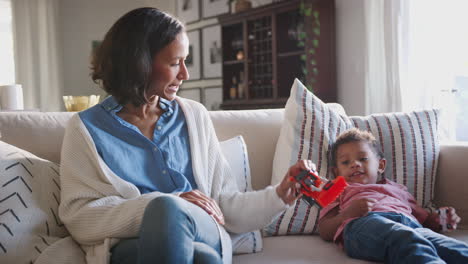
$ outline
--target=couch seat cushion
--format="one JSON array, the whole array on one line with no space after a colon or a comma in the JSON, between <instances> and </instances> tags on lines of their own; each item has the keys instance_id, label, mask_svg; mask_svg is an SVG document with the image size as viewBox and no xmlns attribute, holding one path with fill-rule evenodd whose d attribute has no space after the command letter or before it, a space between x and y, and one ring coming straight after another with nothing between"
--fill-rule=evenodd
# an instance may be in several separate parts
<instances>
[{"instance_id":1,"label":"couch seat cushion","mask_svg":"<svg viewBox=\"0 0 468 264\"><path fill-rule=\"evenodd\" d=\"M334 264L338 263L342 264L363 263L376 263L349 258L339 247L332 243L325 242L317 235L293 235L289 236L264 237L263 242L263 251L255 254L237 255L233 257L233 263L251 264L266 264L283 263L294 264L327 263Z\"/></svg>"},{"instance_id":2,"label":"couch seat cushion","mask_svg":"<svg viewBox=\"0 0 468 264\"><path fill-rule=\"evenodd\" d=\"M331 264L376 263L349 258L342 249L332 243L323 241L318 235L292 235L290 236L283 236L267 237L263 238L263 251L255 254L251 254L237 255L233 257L233 263L252 264L273 264L277 263L298 264L311 264L309 263ZM457 230L453 232L445 233L449 236L463 241L468 243L468 230Z\"/></svg>"}]
</instances>

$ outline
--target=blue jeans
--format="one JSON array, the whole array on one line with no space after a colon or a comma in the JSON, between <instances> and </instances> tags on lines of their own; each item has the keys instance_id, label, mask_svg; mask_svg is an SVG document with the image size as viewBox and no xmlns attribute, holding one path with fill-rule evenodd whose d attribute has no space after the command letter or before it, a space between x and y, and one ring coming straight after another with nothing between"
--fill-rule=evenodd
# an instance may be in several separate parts
<instances>
[{"instance_id":1,"label":"blue jeans","mask_svg":"<svg viewBox=\"0 0 468 264\"><path fill-rule=\"evenodd\" d=\"M365 216L354 220L347 224L344 231L343 236L345 252L351 257L368 260L390 263L468 263L468 245L461 241L445 236L423 227L418 223L402 214L394 213L372 212Z\"/></svg>"},{"instance_id":2,"label":"blue jeans","mask_svg":"<svg viewBox=\"0 0 468 264\"><path fill-rule=\"evenodd\" d=\"M214 219L210 216L201 208L181 198L173 196L164 196L153 199L147 206L145 210L138 238L122 240L111 249L111 264L158 263L222 263L221 253L221 243L218 228Z\"/></svg>"}]
</instances>

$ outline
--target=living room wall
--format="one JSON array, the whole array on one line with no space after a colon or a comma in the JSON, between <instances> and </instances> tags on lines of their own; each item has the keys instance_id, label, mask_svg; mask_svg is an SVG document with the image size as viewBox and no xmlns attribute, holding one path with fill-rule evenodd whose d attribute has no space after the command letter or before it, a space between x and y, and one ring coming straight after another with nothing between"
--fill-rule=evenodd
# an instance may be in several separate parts
<instances>
[{"instance_id":1,"label":"living room wall","mask_svg":"<svg viewBox=\"0 0 468 264\"><path fill-rule=\"evenodd\" d=\"M366 48L364 10L364 0L335 0L336 31L337 33L336 39L337 73L338 103L342 104L348 115L364 115L365 113L365 60Z\"/></svg>"},{"instance_id":2,"label":"living room wall","mask_svg":"<svg viewBox=\"0 0 468 264\"><path fill-rule=\"evenodd\" d=\"M74 95L103 93L91 80L89 76L89 58L93 41L102 39L105 33L118 17L132 9L143 6L155 6L170 13L175 14L176 6L176 1L152 0L82 0L78 1L72 0L62 0L60 12L61 16L61 37L63 41L64 89L64 94ZM337 55L338 100L350 115L363 115L365 110L364 95L365 81L364 77L365 61L365 28L363 10L364 0L335 0L336 9ZM220 84L220 79L208 80L202 80L186 83L183 88L210 86ZM205 23L213 23L212 19L205 21L200 21L201 26ZM192 24L188 28L198 27L198 24ZM254 1L255 6L259 4L261 0Z\"/></svg>"},{"instance_id":3,"label":"living room wall","mask_svg":"<svg viewBox=\"0 0 468 264\"><path fill-rule=\"evenodd\" d=\"M132 9L144 6L155 6L173 13L173 6L171 1L144 0L82 0L78 1L74 0L62 0L60 4L61 35L63 52L64 95L106 94L93 83L89 75L89 64L93 41L99 41L103 39L104 35L113 23L122 15Z\"/></svg>"}]
</instances>

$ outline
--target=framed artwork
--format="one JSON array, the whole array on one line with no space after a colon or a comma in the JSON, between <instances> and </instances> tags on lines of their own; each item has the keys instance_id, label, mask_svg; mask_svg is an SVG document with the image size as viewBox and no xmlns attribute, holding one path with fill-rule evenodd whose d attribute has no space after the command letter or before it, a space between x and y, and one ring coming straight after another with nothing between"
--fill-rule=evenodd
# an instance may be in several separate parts
<instances>
[{"instance_id":1,"label":"framed artwork","mask_svg":"<svg viewBox=\"0 0 468 264\"><path fill-rule=\"evenodd\" d=\"M98 49L102 43L102 40L93 40L91 43L91 53L90 55L92 60L96 54L96 53Z\"/></svg>"},{"instance_id":2,"label":"framed artwork","mask_svg":"<svg viewBox=\"0 0 468 264\"><path fill-rule=\"evenodd\" d=\"M208 87L203 89L203 103L208 110L220 110L221 108L222 100L223 96L223 92L221 87Z\"/></svg>"},{"instance_id":3,"label":"framed artwork","mask_svg":"<svg viewBox=\"0 0 468 264\"><path fill-rule=\"evenodd\" d=\"M222 50L221 43L221 34L219 25L207 27L202 29L203 61L203 74L204 78L214 78L221 77Z\"/></svg>"},{"instance_id":4,"label":"framed artwork","mask_svg":"<svg viewBox=\"0 0 468 264\"><path fill-rule=\"evenodd\" d=\"M201 103L201 93L200 88L183 88L178 91L178 95L181 97L193 100Z\"/></svg>"},{"instance_id":5,"label":"framed artwork","mask_svg":"<svg viewBox=\"0 0 468 264\"><path fill-rule=\"evenodd\" d=\"M176 0L177 15L180 20L186 23L189 23L200 20L200 12L199 10L200 4L199 0Z\"/></svg>"},{"instance_id":6,"label":"framed artwork","mask_svg":"<svg viewBox=\"0 0 468 264\"><path fill-rule=\"evenodd\" d=\"M258 0L256 1L252 1L252 7L254 8L256 7L265 5L269 4L273 2L279 2L284 0Z\"/></svg>"},{"instance_id":7,"label":"framed artwork","mask_svg":"<svg viewBox=\"0 0 468 264\"><path fill-rule=\"evenodd\" d=\"M203 2L203 17L206 18L215 16L229 12L229 1L227 0L202 0Z\"/></svg>"},{"instance_id":8,"label":"framed artwork","mask_svg":"<svg viewBox=\"0 0 468 264\"><path fill-rule=\"evenodd\" d=\"M190 76L191 81L192 80L196 80L201 78L201 61L200 48L201 50L200 43L200 31L198 30L193 30L195 31L191 31L187 32L187 33L189 40L189 53L185 61L186 66Z\"/></svg>"}]
</instances>

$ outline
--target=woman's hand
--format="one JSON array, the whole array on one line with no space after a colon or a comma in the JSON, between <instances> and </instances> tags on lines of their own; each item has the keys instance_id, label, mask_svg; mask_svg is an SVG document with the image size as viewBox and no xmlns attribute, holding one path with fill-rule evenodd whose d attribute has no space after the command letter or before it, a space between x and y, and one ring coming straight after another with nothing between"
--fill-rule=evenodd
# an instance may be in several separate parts
<instances>
[{"instance_id":1,"label":"woman's hand","mask_svg":"<svg viewBox=\"0 0 468 264\"><path fill-rule=\"evenodd\" d=\"M291 166L283 179L280 184L276 187L276 191L278 195L283 201L286 204L290 205L298 198L303 195L299 192L300 187L301 187L299 183L290 180L290 178L295 176L303 170L310 170L315 171L316 167L312 161L308 160L301 160L292 166Z\"/></svg>"},{"instance_id":2,"label":"woman's hand","mask_svg":"<svg viewBox=\"0 0 468 264\"><path fill-rule=\"evenodd\" d=\"M351 202L349 206L340 213L347 219L348 218L361 217L367 215L367 213L371 211L377 200L370 198L364 198L356 200L355 200Z\"/></svg>"},{"instance_id":3,"label":"woman's hand","mask_svg":"<svg viewBox=\"0 0 468 264\"><path fill-rule=\"evenodd\" d=\"M207 196L200 191L198 190L193 190L191 191L180 194L180 197L198 206L204 210L216 220L219 224L224 225L225 223L224 217L222 212L215 200Z\"/></svg>"}]
</instances>

